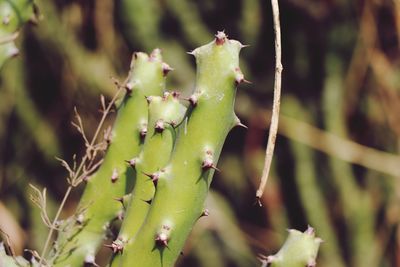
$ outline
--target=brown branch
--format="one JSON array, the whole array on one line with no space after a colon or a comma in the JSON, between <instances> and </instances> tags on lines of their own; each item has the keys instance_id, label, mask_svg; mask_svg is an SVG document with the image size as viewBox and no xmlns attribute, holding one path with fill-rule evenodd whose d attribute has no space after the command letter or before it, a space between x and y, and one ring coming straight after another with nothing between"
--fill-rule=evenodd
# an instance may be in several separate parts
<instances>
[{"instance_id":1,"label":"brown branch","mask_svg":"<svg viewBox=\"0 0 400 267\"><path fill-rule=\"evenodd\" d=\"M274 27L275 37L275 67L274 90L274 94L272 115L270 128L269 133L264 166L260 184L256 194L257 201L261 205L260 199L263 194L268 178L273 155L278 128L279 118L281 91L282 71L283 69L281 61L281 34L279 14L279 9L278 0L271 0Z\"/></svg>"}]
</instances>

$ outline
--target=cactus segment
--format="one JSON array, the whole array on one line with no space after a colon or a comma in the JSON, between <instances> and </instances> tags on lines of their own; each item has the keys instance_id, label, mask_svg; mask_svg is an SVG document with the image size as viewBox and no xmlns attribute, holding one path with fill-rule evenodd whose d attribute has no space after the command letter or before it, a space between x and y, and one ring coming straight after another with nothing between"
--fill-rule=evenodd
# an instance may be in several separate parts
<instances>
[{"instance_id":1,"label":"cactus segment","mask_svg":"<svg viewBox=\"0 0 400 267\"><path fill-rule=\"evenodd\" d=\"M195 223L203 213L203 207L224 141L228 133L236 124L234 111L233 111L237 77L240 72L239 65L239 52L242 46L238 41L228 39L223 32L218 32L215 40L208 44L196 49L191 53L196 57L197 69L196 91L191 98L193 103L188 114L187 120L181 127L171 159L158 178L156 193L146 220L131 243L127 244L121 257L122 266L172 266L181 252L186 239Z\"/></svg>"},{"instance_id":2,"label":"cactus segment","mask_svg":"<svg viewBox=\"0 0 400 267\"><path fill-rule=\"evenodd\" d=\"M281 249L275 255L269 256L262 260L263 262L263 267L269 266L270 267L316 267L316 259L317 255L322 239L315 237L314 229L312 227L308 227L308 229L304 233L293 229L289 230L289 235L287 239Z\"/></svg>"},{"instance_id":3,"label":"cactus segment","mask_svg":"<svg viewBox=\"0 0 400 267\"><path fill-rule=\"evenodd\" d=\"M17 36L17 32L22 25L30 20L35 20L35 11L34 4L33 0L4 0L0 2L0 69L7 59L11 57L16 56L19 52L14 43L14 41Z\"/></svg>"},{"instance_id":4,"label":"cactus segment","mask_svg":"<svg viewBox=\"0 0 400 267\"><path fill-rule=\"evenodd\" d=\"M57 242L57 246L60 251L54 251L55 255L54 266L83 266L85 258L91 255L95 255L98 248L101 244L106 231L111 220L116 217L121 217L122 204L114 200L120 198L131 190L135 172L125 161L137 156L140 152L142 141L141 135L147 124L148 116L148 105L145 97L152 95L161 95L165 88L165 80L160 50L156 49L149 56L144 53L135 53L132 60L130 73L124 85L126 93L122 101L119 105L116 119L110 139L110 144L101 167L93 176L88 178L86 187L80 202L78 210L82 210L83 222L78 225L73 225L60 232Z\"/></svg>"},{"instance_id":5,"label":"cactus segment","mask_svg":"<svg viewBox=\"0 0 400 267\"><path fill-rule=\"evenodd\" d=\"M149 105L149 117L148 132L141 152L139 156L133 159L129 160L131 166L135 169L137 174L131 199L117 240L121 240L124 244L130 241L137 232L144 221L150 207L150 202L153 198L158 179L162 176L164 171L162 168L166 165L170 158L173 148L175 140L175 129L182 121L186 112L186 107L180 104L177 93L167 93L162 97L154 96L148 97ZM119 256L122 254L116 254L113 260L113 266L119 266Z\"/></svg>"}]
</instances>

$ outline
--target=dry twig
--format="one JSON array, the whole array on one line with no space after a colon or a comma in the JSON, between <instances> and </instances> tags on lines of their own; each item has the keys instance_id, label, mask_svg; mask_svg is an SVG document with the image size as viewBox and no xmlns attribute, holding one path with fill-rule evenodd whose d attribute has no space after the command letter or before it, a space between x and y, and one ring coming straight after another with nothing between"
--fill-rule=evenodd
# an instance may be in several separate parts
<instances>
[{"instance_id":1,"label":"dry twig","mask_svg":"<svg viewBox=\"0 0 400 267\"><path fill-rule=\"evenodd\" d=\"M80 115L75 108L75 116L79 123L72 123L82 135L85 142L86 149L85 154L82 158L78 168L74 156L72 169L66 161L60 160L63 167L68 171L69 175L67 179L69 185L53 220L50 225L50 229L40 256L39 267L43 266L53 233L57 228L58 220L62 210L73 188L77 186L96 169L101 164L102 160L95 162L96 156L99 151L105 147L103 141L96 143L106 118L110 112L119 96L119 95L124 89L118 85L118 90L108 105L106 107L104 97L101 98L102 112L102 116L94 135L91 141L89 142L84 132L83 125ZM45 204L45 197L44 202Z\"/></svg>"},{"instance_id":2,"label":"dry twig","mask_svg":"<svg viewBox=\"0 0 400 267\"><path fill-rule=\"evenodd\" d=\"M256 197L259 205L261 205L260 200L265 188L268 178L273 155L277 133L278 129L279 117L281 90L282 71L283 69L281 61L281 34L279 14L279 9L278 0L271 0L272 9L274 26L275 38L275 67L274 90L274 94L272 115L270 128L269 133L264 166L260 184L258 189L256 193Z\"/></svg>"}]
</instances>

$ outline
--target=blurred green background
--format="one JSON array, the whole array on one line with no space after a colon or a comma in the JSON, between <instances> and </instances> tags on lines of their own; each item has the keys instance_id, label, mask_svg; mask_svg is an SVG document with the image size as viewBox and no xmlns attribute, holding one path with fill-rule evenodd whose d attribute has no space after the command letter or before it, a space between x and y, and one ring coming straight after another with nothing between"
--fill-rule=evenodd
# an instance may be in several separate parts
<instances>
[{"instance_id":1,"label":"blurred green background","mask_svg":"<svg viewBox=\"0 0 400 267\"><path fill-rule=\"evenodd\" d=\"M110 98L116 90L111 76L123 81L128 71L132 51L149 51L157 47L162 49L165 61L175 69L168 77L168 89L179 90L188 95L194 86L194 60L186 52L210 41L217 30L224 30L231 37L251 46L242 51L241 66L246 77L252 84L240 85L236 103L237 114L250 129L234 129L227 138L218 166L223 171L216 174L207 204L211 215L197 224L177 266L258 266L257 254L274 254L285 240L287 227L303 230L310 224L325 242L321 245L317 266L335 267L400 266L400 156L400 1L396 0L280 0L283 55L283 93L279 131L270 179L260 207L254 203L264 158L273 92L274 62L274 39L270 1L257 0L184 1L180 0L38 0L39 20L37 25L25 24L16 42L20 52L18 57L8 60L0 71L0 228L9 235L16 253L29 255L23 248L40 250L48 231L41 220L39 210L29 201L29 183L48 188L48 211L54 213L67 187L66 174L55 157L71 161L74 154L81 155L84 151L84 144L80 135L71 124L74 105L79 109L88 135L93 133L100 117L100 93ZM63 213L64 217L73 214L83 187L74 190Z\"/></svg>"}]
</instances>

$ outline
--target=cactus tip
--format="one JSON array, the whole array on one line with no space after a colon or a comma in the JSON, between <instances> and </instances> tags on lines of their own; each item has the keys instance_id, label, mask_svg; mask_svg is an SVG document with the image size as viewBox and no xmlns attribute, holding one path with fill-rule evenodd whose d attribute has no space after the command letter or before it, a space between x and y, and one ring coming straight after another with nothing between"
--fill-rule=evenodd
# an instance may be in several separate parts
<instances>
[{"instance_id":1,"label":"cactus tip","mask_svg":"<svg viewBox=\"0 0 400 267\"><path fill-rule=\"evenodd\" d=\"M227 36L224 31L217 31L217 34L215 36L215 41L216 45L223 45L225 42L227 38Z\"/></svg>"}]
</instances>

